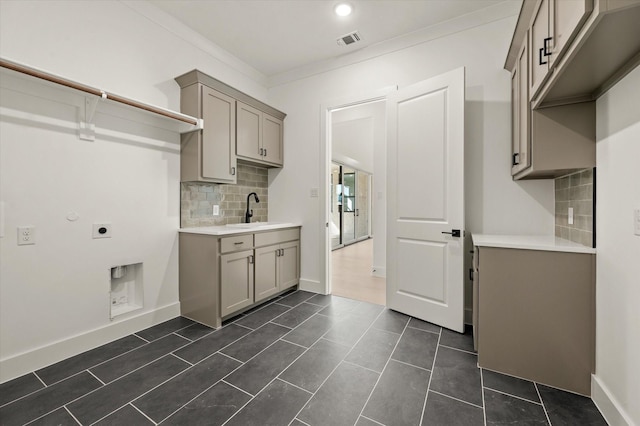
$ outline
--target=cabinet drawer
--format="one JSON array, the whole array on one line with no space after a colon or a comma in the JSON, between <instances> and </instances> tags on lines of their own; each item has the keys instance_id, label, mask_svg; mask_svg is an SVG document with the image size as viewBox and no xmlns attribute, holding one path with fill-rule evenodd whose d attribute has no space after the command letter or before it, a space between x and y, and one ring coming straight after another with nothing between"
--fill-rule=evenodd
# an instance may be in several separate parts
<instances>
[{"instance_id":1,"label":"cabinet drawer","mask_svg":"<svg viewBox=\"0 0 640 426\"><path fill-rule=\"evenodd\" d=\"M245 250L253 247L253 234L233 236L221 238L221 253L223 253L240 250Z\"/></svg>"},{"instance_id":2,"label":"cabinet drawer","mask_svg":"<svg viewBox=\"0 0 640 426\"><path fill-rule=\"evenodd\" d=\"M255 234L255 247L261 246L275 244L288 241L298 240L300 237L300 230L296 228L282 230L260 233Z\"/></svg>"}]
</instances>

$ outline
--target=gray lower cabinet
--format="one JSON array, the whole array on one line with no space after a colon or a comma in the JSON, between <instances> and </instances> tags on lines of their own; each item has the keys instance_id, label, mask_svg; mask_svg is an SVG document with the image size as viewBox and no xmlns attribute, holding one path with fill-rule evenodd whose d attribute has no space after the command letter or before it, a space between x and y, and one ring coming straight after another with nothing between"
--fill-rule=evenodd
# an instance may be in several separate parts
<instances>
[{"instance_id":1,"label":"gray lower cabinet","mask_svg":"<svg viewBox=\"0 0 640 426\"><path fill-rule=\"evenodd\" d=\"M475 247L473 263L474 269L474 334L480 367L585 395L591 395L591 375L595 368L595 254L488 247Z\"/></svg>"},{"instance_id":2,"label":"gray lower cabinet","mask_svg":"<svg viewBox=\"0 0 640 426\"><path fill-rule=\"evenodd\" d=\"M181 306L181 315L214 328L220 327L223 319L248 309L297 285L300 277L300 231L299 227L276 230L220 236L190 233L179 233L179 294Z\"/></svg>"},{"instance_id":3,"label":"gray lower cabinet","mask_svg":"<svg viewBox=\"0 0 640 426\"><path fill-rule=\"evenodd\" d=\"M259 248L255 249L255 301L258 302L285 290L298 284L300 275L299 270L299 241L293 241L291 242Z\"/></svg>"},{"instance_id":4,"label":"gray lower cabinet","mask_svg":"<svg viewBox=\"0 0 640 426\"><path fill-rule=\"evenodd\" d=\"M254 282L253 259L253 250L248 250L244 251L220 255L220 261L221 287L221 316L224 317L253 304L254 302Z\"/></svg>"}]
</instances>

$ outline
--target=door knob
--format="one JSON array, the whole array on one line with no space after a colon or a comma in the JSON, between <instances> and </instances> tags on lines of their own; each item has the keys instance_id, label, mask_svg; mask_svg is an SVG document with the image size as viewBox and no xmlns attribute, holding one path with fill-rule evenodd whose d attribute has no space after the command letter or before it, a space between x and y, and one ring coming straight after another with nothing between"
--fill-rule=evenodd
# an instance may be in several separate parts
<instances>
[{"instance_id":1,"label":"door knob","mask_svg":"<svg viewBox=\"0 0 640 426\"><path fill-rule=\"evenodd\" d=\"M442 234L448 234L453 236L451 237L460 237L461 235L461 231L458 229L454 229L450 232L442 231Z\"/></svg>"}]
</instances>

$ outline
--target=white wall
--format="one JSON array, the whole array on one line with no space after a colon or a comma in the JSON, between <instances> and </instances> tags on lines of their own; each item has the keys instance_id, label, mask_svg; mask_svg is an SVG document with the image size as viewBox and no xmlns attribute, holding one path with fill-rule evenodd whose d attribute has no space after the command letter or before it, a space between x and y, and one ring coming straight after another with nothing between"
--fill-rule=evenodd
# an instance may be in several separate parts
<instances>
[{"instance_id":1,"label":"white wall","mask_svg":"<svg viewBox=\"0 0 640 426\"><path fill-rule=\"evenodd\" d=\"M596 370L593 383L593 398L611 425L640 425L640 333L640 310L637 305L640 298L640 280L638 276L638 262L640 258L640 236L634 235L633 209L640 209L640 171L637 166L640 155L640 66L597 100L597 183L596 228L597 232L596 331Z\"/></svg>"},{"instance_id":2,"label":"white wall","mask_svg":"<svg viewBox=\"0 0 640 426\"><path fill-rule=\"evenodd\" d=\"M319 156L321 149L320 130L322 104L330 104L333 100L362 95L362 99L383 88L396 85L403 87L461 66L466 66L465 160L466 164L466 231L488 233L553 234L554 221L553 181L512 182L510 175L510 74L502 68L516 20L515 16L460 32L352 65L275 87L269 89L269 101L289 114L285 128L285 149L287 158L297 158L295 162L287 162L282 170L270 170L270 216L302 221L302 281L323 288L320 243L324 231L318 198L309 198L310 188L317 188L325 177L320 170Z\"/></svg>"},{"instance_id":3,"label":"white wall","mask_svg":"<svg viewBox=\"0 0 640 426\"><path fill-rule=\"evenodd\" d=\"M96 142L80 141L76 134L78 109L72 105L79 99L52 100L69 92L51 93L47 89L36 90L35 97L16 90L6 75L2 80L3 88L0 143L0 198L5 204L5 235L0 241L0 382L178 315L178 270L177 231L179 224L179 135L150 126L111 118L99 111L96 117ZM144 16L144 4L135 2L95 1L88 2L0 1L0 56L121 95L175 110L179 109L179 88L172 78L196 67L255 97L265 99L266 89L248 76L253 71L240 63L226 64L203 47L199 39L155 12ZM144 262L144 309L110 322L108 299L108 269L115 264ZM16 246L16 226L36 225L36 246ZM108 240L92 240L91 225L96 222L112 222L114 237ZM65 219L69 212L77 212L79 219L73 223Z\"/></svg>"}]
</instances>

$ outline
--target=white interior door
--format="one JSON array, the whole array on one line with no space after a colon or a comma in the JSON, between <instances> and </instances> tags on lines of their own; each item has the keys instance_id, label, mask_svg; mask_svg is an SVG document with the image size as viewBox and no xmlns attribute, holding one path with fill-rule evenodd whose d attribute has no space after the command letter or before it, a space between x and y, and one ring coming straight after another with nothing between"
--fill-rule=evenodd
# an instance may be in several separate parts
<instances>
[{"instance_id":1,"label":"white interior door","mask_svg":"<svg viewBox=\"0 0 640 426\"><path fill-rule=\"evenodd\" d=\"M387 307L457 331L463 332L464 300L464 267L463 263L464 223L464 68L460 68L400 90L388 96L387 109L388 130L387 211ZM452 230L458 230L459 236L452 235Z\"/></svg>"}]
</instances>

